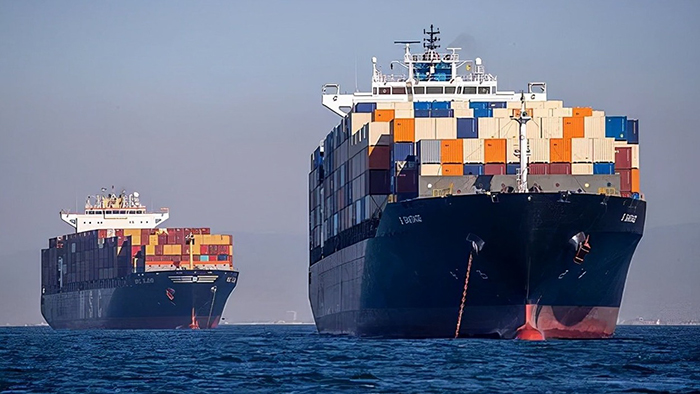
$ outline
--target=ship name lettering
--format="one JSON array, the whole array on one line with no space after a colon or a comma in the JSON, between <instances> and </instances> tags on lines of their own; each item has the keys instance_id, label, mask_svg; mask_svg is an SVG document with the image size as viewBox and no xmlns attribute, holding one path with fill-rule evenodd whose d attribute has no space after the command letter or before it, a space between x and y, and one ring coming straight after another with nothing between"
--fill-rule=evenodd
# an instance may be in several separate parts
<instances>
[{"instance_id":1,"label":"ship name lettering","mask_svg":"<svg viewBox=\"0 0 700 394\"><path fill-rule=\"evenodd\" d=\"M621 220L623 222L632 223L636 223L637 217L637 215L627 214L628 213L623 213Z\"/></svg>"},{"instance_id":2,"label":"ship name lettering","mask_svg":"<svg viewBox=\"0 0 700 394\"><path fill-rule=\"evenodd\" d=\"M411 215L407 216L399 216L399 220L402 226L403 225L414 224L418 223L422 223L422 219L420 215Z\"/></svg>"},{"instance_id":3,"label":"ship name lettering","mask_svg":"<svg viewBox=\"0 0 700 394\"><path fill-rule=\"evenodd\" d=\"M154 278L137 278L134 280L134 284L138 285L143 284L149 284L154 283Z\"/></svg>"}]
</instances>

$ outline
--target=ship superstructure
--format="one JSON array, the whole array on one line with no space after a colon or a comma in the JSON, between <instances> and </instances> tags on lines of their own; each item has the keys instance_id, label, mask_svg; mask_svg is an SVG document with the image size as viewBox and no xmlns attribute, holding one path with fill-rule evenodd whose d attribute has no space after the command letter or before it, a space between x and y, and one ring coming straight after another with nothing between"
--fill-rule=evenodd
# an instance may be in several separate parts
<instances>
[{"instance_id":1,"label":"ship superstructure","mask_svg":"<svg viewBox=\"0 0 700 394\"><path fill-rule=\"evenodd\" d=\"M169 218L169 209L163 208L158 212L149 212L140 202L138 193L109 193L103 188L103 194L88 196L84 212L78 213L60 212L61 219L73 227L76 232L50 239L48 248L42 250L42 287L41 310L46 321L55 328L212 328L217 326L227 300L237 283L238 271L234 269L232 258L233 248L232 235L211 234L210 228L156 228Z\"/></svg>"},{"instance_id":2,"label":"ship superstructure","mask_svg":"<svg viewBox=\"0 0 700 394\"><path fill-rule=\"evenodd\" d=\"M323 85L322 104L341 117L341 122L330 132L311 156L309 246L310 250L309 295L318 331L366 336L427 337L490 336L509 338L598 338L613 334L629 263L642 234L646 207L639 188L638 120L609 115L589 107L566 108L560 100L548 100L545 82L530 82L525 91L499 91L496 77L486 72L482 59L462 60L456 47L440 54L438 32L432 26L427 32L422 55L410 52L415 41L397 41L404 46L403 60L390 63L392 68L404 67L405 75L384 75L373 57L372 91L342 94L338 84Z\"/></svg>"}]
</instances>

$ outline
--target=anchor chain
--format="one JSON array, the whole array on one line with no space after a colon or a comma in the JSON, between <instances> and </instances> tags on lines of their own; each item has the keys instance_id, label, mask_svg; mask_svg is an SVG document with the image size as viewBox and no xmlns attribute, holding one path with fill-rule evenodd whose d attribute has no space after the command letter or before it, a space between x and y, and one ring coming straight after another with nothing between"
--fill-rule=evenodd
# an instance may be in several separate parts
<instances>
[{"instance_id":1,"label":"anchor chain","mask_svg":"<svg viewBox=\"0 0 700 394\"><path fill-rule=\"evenodd\" d=\"M472 264L473 252L470 252L465 280L464 288L461 301L458 318L456 327L455 336L455 340L458 336L460 329L463 311L465 305L469 279L470 275L470 272Z\"/></svg>"}]
</instances>

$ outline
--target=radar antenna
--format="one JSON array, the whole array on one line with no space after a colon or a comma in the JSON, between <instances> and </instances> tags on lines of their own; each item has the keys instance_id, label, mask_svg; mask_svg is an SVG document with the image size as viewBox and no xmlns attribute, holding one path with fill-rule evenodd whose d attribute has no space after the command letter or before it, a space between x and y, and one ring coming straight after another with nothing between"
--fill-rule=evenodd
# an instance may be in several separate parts
<instances>
[{"instance_id":1,"label":"radar antenna","mask_svg":"<svg viewBox=\"0 0 700 394\"><path fill-rule=\"evenodd\" d=\"M441 46L437 43L441 40L438 36L440 33L439 29L435 30L433 25L431 23L429 31L423 30L423 32L427 37L422 40L424 41L423 45L426 51L434 51Z\"/></svg>"}]
</instances>

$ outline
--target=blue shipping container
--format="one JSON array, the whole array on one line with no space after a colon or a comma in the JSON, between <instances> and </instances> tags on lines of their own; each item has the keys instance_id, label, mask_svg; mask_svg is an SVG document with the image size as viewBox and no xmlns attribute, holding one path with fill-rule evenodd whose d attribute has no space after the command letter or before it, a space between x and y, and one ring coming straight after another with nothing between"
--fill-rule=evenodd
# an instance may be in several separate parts
<instances>
[{"instance_id":1,"label":"blue shipping container","mask_svg":"<svg viewBox=\"0 0 700 394\"><path fill-rule=\"evenodd\" d=\"M413 104L414 110L430 110L431 108L431 103L429 102L414 102Z\"/></svg>"},{"instance_id":2,"label":"blue shipping container","mask_svg":"<svg viewBox=\"0 0 700 394\"><path fill-rule=\"evenodd\" d=\"M444 101L433 101L430 108L431 110L435 110L450 109L450 102Z\"/></svg>"},{"instance_id":3,"label":"blue shipping container","mask_svg":"<svg viewBox=\"0 0 700 394\"><path fill-rule=\"evenodd\" d=\"M475 109L473 110L475 119L476 118L483 117L493 117L493 110L489 108L485 108L487 109Z\"/></svg>"},{"instance_id":4,"label":"blue shipping container","mask_svg":"<svg viewBox=\"0 0 700 394\"><path fill-rule=\"evenodd\" d=\"M638 125L638 119L628 119L626 124L627 142L631 144L639 144Z\"/></svg>"},{"instance_id":5,"label":"blue shipping container","mask_svg":"<svg viewBox=\"0 0 700 394\"><path fill-rule=\"evenodd\" d=\"M485 109L489 108L489 103L487 102L470 102L469 104L469 108L474 109Z\"/></svg>"},{"instance_id":6,"label":"blue shipping container","mask_svg":"<svg viewBox=\"0 0 700 394\"><path fill-rule=\"evenodd\" d=\"M615 167L614 163L594 163L593 166L593 174L597 175L600 174L615 174Z\"/></svg>"},{"instance_id":7,"label":"blue shipping container","mask_svg":"<svg viewBox=\"0 0 700 394\"><path fill-rule=\"evenodd\" d=\"M356 103L354 112L359 113L372 113L376 108L376 103Z\"/></svg>"},{"instance_id":8,"label":"blue shipping container","mask_svg":"<svg viewBox=\"0 0 700 394\"><path fill-rule=\"evenodd\" d=\"M217 256L217 260L220 261L226 261L228 256L225 254L220 254L218 255Z\"/></svg>"},{"instance_id":9,"label":"blue shipping container","mask_svg":"<svg viewBox=\"0 0 700 394\"><path fill-rule=\"evenodd\" d=\"M489 102L488 104L488 108L507 108L507 106L506 102Z\"/></svg>"},{"instance_id":10,"label":"blue shipping container","mask_svg":"<svg viewBox=\"0 0 700 394\"><path fill-rule=\"evenodd\" d=\"M408 160L408 157L414 155L414 144L411 142L398 142L393 144L392 153L392 161L396 162L397 161L404 161Z\"/></svg>"},{"instance_id":11,"label":"blue shipping container","mask_svg":"<svg viewBox=\"0 0 700 394\"><path fill-rule=\"evenodd\" d=\"M520 169L520 164L518 163L509 163L511 164L507 164L506 170L506 174L511 175L516 175L517 173Z\"/></svg>"},{"instance_id":12,"label":"blue shipping container","mask_svg":"<svg viewBox=\"0 0 700 394\"><path fill-rule=\"evenodd\" d=\"M454 110L452 109L432 109L431 112L431 117L438 117L443 118L450 117L448 118L454 117Z\"/></svg>"},{"instance_id":13,"label":"blue shipping container","mask_svg":"<svg viewBox=\"0 0 700 394\"><path fill-rule=\"evenodd\" d=\"M483 175L483 165L481 164L466 164L464 165L463 174L466 175Z\"/></svg>"},{"instance_id":14,"label":"blue shipping container","mask_svg":"<svg viewBox=\"0 0 700 394\"><path fill-rule=\"evenodd\" d=\"M441 164L441 140L419 140L416 146L417 156L419 163L424 164Z\"/></svg>"},{"instance_id":15,"label":"blue shipping container","mask_svg":"<svg viewBox=\"0 0 700 394\"><path fill-rule=\"evenodd\" d=\"M606 131L605 129L606 138L615 138L616 141L622 141L626 140L627 135L626 131L627 121L627 116L606 116Z\"/></svg>"},{"instance_id":16,"label":"blue shipping container","mask_svg":"<svg viewBox=\"0 0 700 394\"><path fill-rule=\"evenodd\" d=\"M473 118L457 118L456 126L457 128L457 138L478 138L478 123L477 119Z\"/></svg>"},{"instance_id":17,"label":"blue shipping container","mask_svg":"<svg viewBox=\"0 0 700 394\"><path fill-rule=\"evenodd\" d=\"M209 261L209 256L207 255L200 255L200 261Z\"/></svg>"},{"instance_id":18,"label":"blue shipping container","mask_svg":"<svg viewBox=\"0 0 700 394\"><path fill-rule=\"evenodd\" d=\"M432 112L428 109L424 110L414 110L414 117L417 118L425 118L430 117L431 113Z\"/></svg>"}]
</instances>

